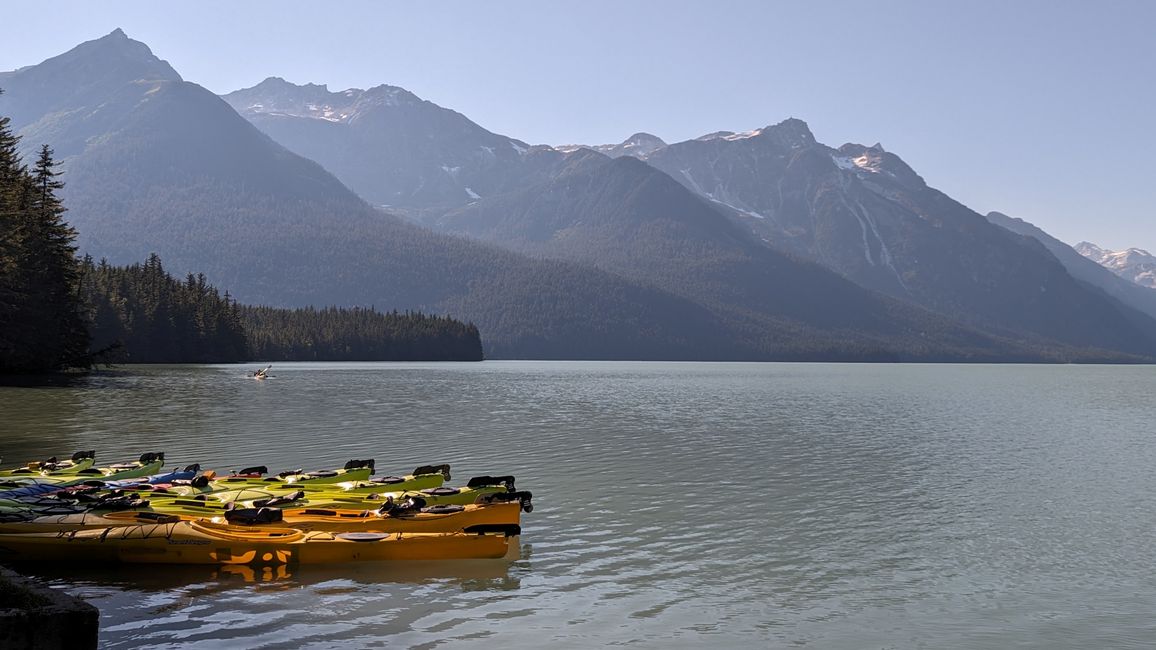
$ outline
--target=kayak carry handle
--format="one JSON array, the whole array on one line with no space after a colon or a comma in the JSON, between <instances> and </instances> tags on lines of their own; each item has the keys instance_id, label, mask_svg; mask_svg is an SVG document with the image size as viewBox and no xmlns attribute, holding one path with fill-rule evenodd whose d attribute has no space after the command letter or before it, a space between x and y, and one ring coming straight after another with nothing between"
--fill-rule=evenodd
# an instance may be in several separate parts
<instances>
[{"instance_id":1,"label":"kayak carry handle","mask_svg":"<svg viewBox=\"0 0 1156 650\"><path fill-rule=\"evenodd\" d=\"M351 459L345 463L343 469L348 470L364 468L368 467L371 471L371 474L375 469L375 459L369 459L361 460Z\"/></svg>"},{"instance_id":2,"label":"kayak carry handle","mask_svg":"<svg viewBox=\"0 0 1156 650\"><path fill-rule=\"evenodd\" d=\"M138 461L140 465L146 465L158 461L164 461L165 456L165 452L146 452L140 456Z\"/></svg>"},{"instance_id":3,"label":"kayak carry handle","mask_svg":"<svg viewBox=\"0 0 1156 650\"><path fill-rule=\"evenodd\" d=\"M445 480L451 480L450 468L451 470L450 464L439 464L437 465L426 465L417 467L413 470L412 475L416 476L441 473Z\"/></svg>"},{"instance_id":4,"label":"kayak carry handle","mask_svg":"<svg viewBox=\"0 0 1156 650\"><path fill-rule=\"evenodd\" d=\"M501 485L505 486L512 493L515 489L515 477L511 475L503 476L486 476L479 476L471 478L467 483L467 488L472 488Z\"/></svg>"},{"instance_id":5,"label":"kayak carry handle","mask_svg":"<svg viewBox=\"0 0 1156 650\"><path fill-rule=\"evenodd\" d=\"M464 532L468 534L476 534L480 535L487 534L503 534L507 537L516 536L521 534L521 527L517 524L476 524L465 528Z\"/></svg>"},{"instance_id":6,"label":"kayak carry handle","mask_svg":"<svg viewBox=\"0 0 1156 650\"><path fill-rule=\"evenodd\" d=\"M378 511L379 514L391 516L395 517L407 514L419 512L426 506L426 501L419 497L414 497L410 496L400 503L395 502L392 497L388 497Z\"/></svg>"},{"instance_id":7,"label":"kayak carry handle","mask_svg":"<svg viewBox=\"0 0 1156 650\"><path fill-rule=\"evenodd\" d=\"M495 493L483 494L477 499L477 503L482 504L512 502L516 501L520 503L523 511L527 513L532 512L534 507L532 503L533 494L528 491L515 491L513 492Z\"/></svg>"}]
</instances>

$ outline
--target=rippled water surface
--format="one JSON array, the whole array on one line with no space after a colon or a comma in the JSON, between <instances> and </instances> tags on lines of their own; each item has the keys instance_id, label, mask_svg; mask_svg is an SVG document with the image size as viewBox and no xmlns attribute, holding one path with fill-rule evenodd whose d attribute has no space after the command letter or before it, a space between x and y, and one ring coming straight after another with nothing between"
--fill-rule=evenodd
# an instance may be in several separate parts
<instances>
[{"instance_id":1,"label":"rippled water surface","mask_svg":"<svg viewBox=\"0 0 1156 650\"><path fill-rule=\"evenodd\" d=\"M225 470L262 463L276 469L329 467L371 456L386 473L405 473L420 464L450 462L456 480L479 474L516 474L519 488L534 491L536 511L524 517L520 560L405 566L305 567L257 574L193 568L38 568L34 572L101 607L102 643L109 647L182 647L214 642L220 647L584 647L626 644L644 647L1003 648L1150 647L1156 638L1156 367L485 362L474 364L278 364L267 382L252 381L239 366L147 366L91 378L69 388L0 388L0 450L9 462L94 447L104 464L163 449L171 465L198 462Z\"/></svg>"}]
</instances>

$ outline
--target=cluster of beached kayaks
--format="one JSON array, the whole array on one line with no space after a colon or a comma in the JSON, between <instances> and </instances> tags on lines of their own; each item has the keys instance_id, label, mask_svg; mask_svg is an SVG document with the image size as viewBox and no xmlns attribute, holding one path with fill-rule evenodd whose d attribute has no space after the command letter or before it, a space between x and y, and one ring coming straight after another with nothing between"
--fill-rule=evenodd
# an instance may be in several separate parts
<instances>
[{"instance_id":1,"label":"cluster of beached kayaks","mask_svg":"<svg viewBox=\"0 0 1156 650\"><path fill-rule=\"evenodd\" d=\"M404 476L375 476L374 460L351 460L339 469L316 471L291 470L272 475L264 465L222 474L191 465L176 471L163 471L164 453L146 453L133 462L97 468L94 453L87 450L64 460L50 459L0 471L0 561L51 561L269 565L334 563L379 560L433 560L503 558L516 548L522 512L532 512L532 493L516 490L514 476L477 476L458 488L445 485L450 476L450 465L425 465Z\"/></svg>"}]
</instances>

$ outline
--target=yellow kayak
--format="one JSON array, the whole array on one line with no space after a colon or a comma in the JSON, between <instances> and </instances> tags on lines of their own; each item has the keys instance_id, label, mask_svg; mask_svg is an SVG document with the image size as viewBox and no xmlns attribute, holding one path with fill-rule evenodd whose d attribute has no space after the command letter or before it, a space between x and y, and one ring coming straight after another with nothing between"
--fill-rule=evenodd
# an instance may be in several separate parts
<instances>
[{"instance_id":1,"label":"yellow kayak","mask_svg":"<svg viewBox=\"0 0 1156 650\"><path fill-rule=\"evenodd\" d=\"M515 525L494 533L490 527L476 532L437 533L307 532L298 529L237 526L201 521L177 521L81 530L68 533L21 533L0 535L0 561L107 562L166 564L266 565L343 563L369 561L408 561L501 558L508 554L511 537L520 533Z\"/></svg>"}]
</instances>

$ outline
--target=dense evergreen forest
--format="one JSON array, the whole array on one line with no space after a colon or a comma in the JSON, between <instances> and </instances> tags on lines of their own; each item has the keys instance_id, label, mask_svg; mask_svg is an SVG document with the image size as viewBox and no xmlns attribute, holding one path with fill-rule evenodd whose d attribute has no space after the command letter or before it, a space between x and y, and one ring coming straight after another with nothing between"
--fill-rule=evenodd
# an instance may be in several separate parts
<instances>
[{"instance_id":1,"label":"dense evergreen forest","mask_svg":"<svg viewBox=\"0 0 1156 650\"><path fill-rule=\"evenodd\" d=\"M103 350L107 361L145 362L239 362L250 358L247 337L240 320L239 307L227 294L223 297L208 283L203 275L189 275L184 283L166 273L158 256L154 254L144 263L120 268L103 261L97 265L87 256L81 263L81 291L87 310L94 350Z\"/></svg>"},{"instance_id":2,"label":"dense evergreen forest","mask_svg":"<svg viewBox=\"0 0 1156 650\"><path fill-rule=\"evenodd\" d=\"M119 267L85 258L81 263L81 291L87 309L94 349L103 350L109 360L133 362L234 362L254 359L273 361L339 361L480 360L483 356L478 328L453 319L416 313L383 313L366 308L284 309L238 305L226 292L223 296L200 275L189 274L183 282L168 274L155 253L143 264Z\"/></svg>"},{"instance_id":3,"label":"dense evergreen forest","mask_svg":"<svg viewBox=\"0 0 1156 650\"><path fill-rule=\"evenodd\" d=\"M483 354L477 326L448 318L409 312L382 313L373 309L357 308L348 309L332 307L320 310L312 308L289 310L264 307L240 307L241 320L247 333L252 357L269 361L290 360L372 361L385 360L409 361L414 360L481 360Z\"/></svg>"},{"instance_id":4,"label":"dense evergreen forest","mask_svg":"<svg viewBox=\"0 0 1156 650\"><path fill-rule=\"evenodd\" d=\"M416 313L384 313L365 308L283 309L243 306L207 283L206 276L189 274L183 282L166 273L159 257L153 253L144 263L123 267L76 258L76 231L64 220L65 209L57 195L62 188L50 147L43 146L31 170L21 161L18 151L19 137L12 133L8 118L0 117L0 374L37 374L88 368L98 362L237 362L247 360L481 360L482 348L477 327L447 318Z\"/></svg>"}]
</instances>

